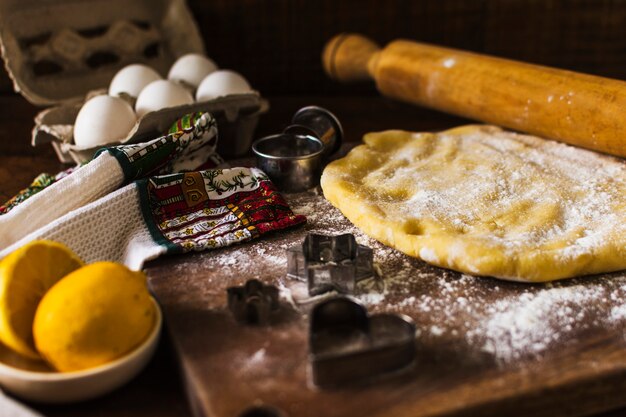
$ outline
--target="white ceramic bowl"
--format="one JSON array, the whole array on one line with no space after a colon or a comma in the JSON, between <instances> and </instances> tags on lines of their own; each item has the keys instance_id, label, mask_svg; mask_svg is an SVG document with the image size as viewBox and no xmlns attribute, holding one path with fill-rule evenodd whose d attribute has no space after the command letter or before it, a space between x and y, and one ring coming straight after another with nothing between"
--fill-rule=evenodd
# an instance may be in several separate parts
<instances>
[{"instance_id":1,"label":"white ceramic bowl","mask_svg":"<svg viewBox=\"0 0 626 417\"><path fill-rule=\"evenodd\" d=\"M63 373L52 371L43 363L24 359L13 353L5 347L0 345L0 386L6 390L21 398L32 401L50 403L67 403L90 399L109 392L129 381L141 371L149 361L155 352L158 343L162 321L162 314L156 301L152 298L155 308L155 325L145 341L138 347L126 356L101 366L81 371Z\"/></svg>"}]
</instances>

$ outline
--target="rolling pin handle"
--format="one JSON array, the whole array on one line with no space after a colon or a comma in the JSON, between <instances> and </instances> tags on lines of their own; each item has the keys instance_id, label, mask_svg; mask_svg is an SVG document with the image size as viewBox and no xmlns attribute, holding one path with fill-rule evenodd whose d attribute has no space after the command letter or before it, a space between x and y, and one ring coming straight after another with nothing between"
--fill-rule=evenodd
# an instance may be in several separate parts
<instances>
[{"instance_id":1,"label":"rolling pin handle","mask_svg":"<svg viewBox=\"0 0 626 417\"><path fill-rule=\"evenodd\" d=\"M322 57L324 68L329 77L335 80L343 82L372 80L378 55L381 49L380 46L362 35L343 33L334 37L325 45Z\"/></svg>"}]
</instances>

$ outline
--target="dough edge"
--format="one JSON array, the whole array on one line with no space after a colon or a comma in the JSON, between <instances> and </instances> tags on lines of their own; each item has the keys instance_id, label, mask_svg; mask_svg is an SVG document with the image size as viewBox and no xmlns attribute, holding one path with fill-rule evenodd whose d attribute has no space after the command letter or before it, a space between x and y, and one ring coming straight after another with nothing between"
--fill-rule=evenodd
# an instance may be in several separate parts
<instances>
[{"instance_id":1,"label":"dough edge","mask_svg":"<svg viewBox=\"0 0 626 417\"><path fill-rule=\"evenodd\" d=\"M626 249L617 246L618 242L610 242L599 251L561 260L555 255L559 250L539 250L512 257L503 251L484 245L467 245L455 236L446 234L414 235L401 232L394 223L381 216L377 206L360 199L354 183L345 179L346 175L340 171L341 167L369 146L365 143L354 148L343 158L332 162L325 168L320 182L325 198L343 213L346 218L369 236L412 257L416 257L432 265L473 275L488 276L510 281L532 283L545 282L585 275L613 272L626 269ZM478 130L488 132L504 132L501 128L489 125L465 125L437 133L440 134L453 134L472 133ZM364 140L370 135L377 135L393 131L366 133ZM394 131L414 134L417 132ZM541 264L540 270L536 268L536 264Z\"/></svg>"}]
</instances>

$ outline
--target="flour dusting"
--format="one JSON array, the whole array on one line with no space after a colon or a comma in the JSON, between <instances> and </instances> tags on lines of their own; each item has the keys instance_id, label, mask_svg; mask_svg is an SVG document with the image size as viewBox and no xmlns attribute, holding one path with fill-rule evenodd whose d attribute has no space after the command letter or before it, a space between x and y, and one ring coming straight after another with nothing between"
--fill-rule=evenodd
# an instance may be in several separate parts
<instances>
[{"instance_id":1,"label":"flour dusting","mask_svg":"<svg viewBox=\"0 0 626 417\"><path fill-rule=\"evenodd\" d=\"M329 165L324 172L322 182L331 201L368 233L431 263L474 274L482 274L520 281L542 281L626 268L623 249L626 245L626 163L620 159L532 136L505 131L494 126L466 126L435 134L392 131L369 134L364 145L355 149L342 160Z\"/></svg>"},{"instance_id":2,"label":"flour dusting","mask_svg":"<svg viewBox=\"0 0 626 417\"><path fill-rule=\"evenodd\" d=\"M390 312L408 315L416 322L418 346L430 347L435 351L454 346L464 356L486 355L504 366L524 360L538 360L549 354L557 354L564 348L584 342L589 334L601 333L612 335L623 343L626 325L626 272L571 279L550 284L522 284L459 273L431 266L420 260L409 257L366 236L316 191L286 196L293 212L307 216L306 231L327 234L353 233L358 243L374 248L374 259L380 278L361 282L355 297L367 306L370 313ZM286 277L287 262L286 249L303 241L304 229L297 228L237 246L180 257L174 262L176 278L166 280L172 303L195 305L197 309L206 308L207 297L216 297L224 304L224 282L242 282L246 279L255 278L278 284L283 302L306 314L309 308L322 298L309 298L306 283ZM250 353L242 366L255 367L266 359L267 354L262 349ZM193 276L205 276L204 281ZM175 296L185 300L177 302Z\"/></svg>"},{"instance_id":3,"label":"flour dusting","mask_svg":"<svg viewBox=\"0 0 626 417\"><path fill-rule=\"evenodd\" d=\"M549 352L580 340L588 331L608 331L620 336L626 329L626 275L621 273L579 278L553 283L532 285L498 281L492 278L470 276L430 266L419 260L411 258L366 236L322 197L306 193L292 196L289 201L294 212L307 215L309 231L331 234L353 233L359 243L374 248L374 257L384 283L384 290L363 283L356 297L367 306L371 312L392 312L406 314L412 317L418 326L418 342L434 344L449 342L463 345L467 351L491 355L498 363L506 364L521 359L537 359Z\"/></svg>"}]
</instances>

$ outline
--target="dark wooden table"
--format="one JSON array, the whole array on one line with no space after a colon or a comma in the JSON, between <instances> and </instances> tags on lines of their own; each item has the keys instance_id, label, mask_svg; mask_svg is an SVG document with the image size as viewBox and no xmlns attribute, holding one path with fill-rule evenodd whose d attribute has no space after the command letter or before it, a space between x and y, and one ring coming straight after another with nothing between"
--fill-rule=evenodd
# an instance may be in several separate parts
<instances>
[{"instance_id":1,"label":"dark wooden table","mask_svg":"<svg viewBox=\"0 0 626 417\"><path fill-rule=\"evenodd\" d=\"M412 107L374 96L328 97L301 96L297 97L270 97L271 111L262 118L257 134L261 135L276 132L283 128L295 111L304 105L315 104L325 107L336 113L343 124L348 141L358 141L364 132L393 128L415 130L432 130L443 129L466 121L439 113ZM122 416L180 417L191 416L177 368L177 361L169 344L166 328L160 348L150 365L134 380L127 385L102 398L78 404L63 406L53 406L31 405L45 416ZM34 176L41 172L56 172L62 168L50 147L30 148L30 130L33 124L32 120L38 109L26 102L21 96L0 96L0 187L0 200L5 200L27 185ZM626 409L601 415L605 417L626 416ZM161 261L156 260L150 266L158 266Z\"/></svg>"}]
</instances>

